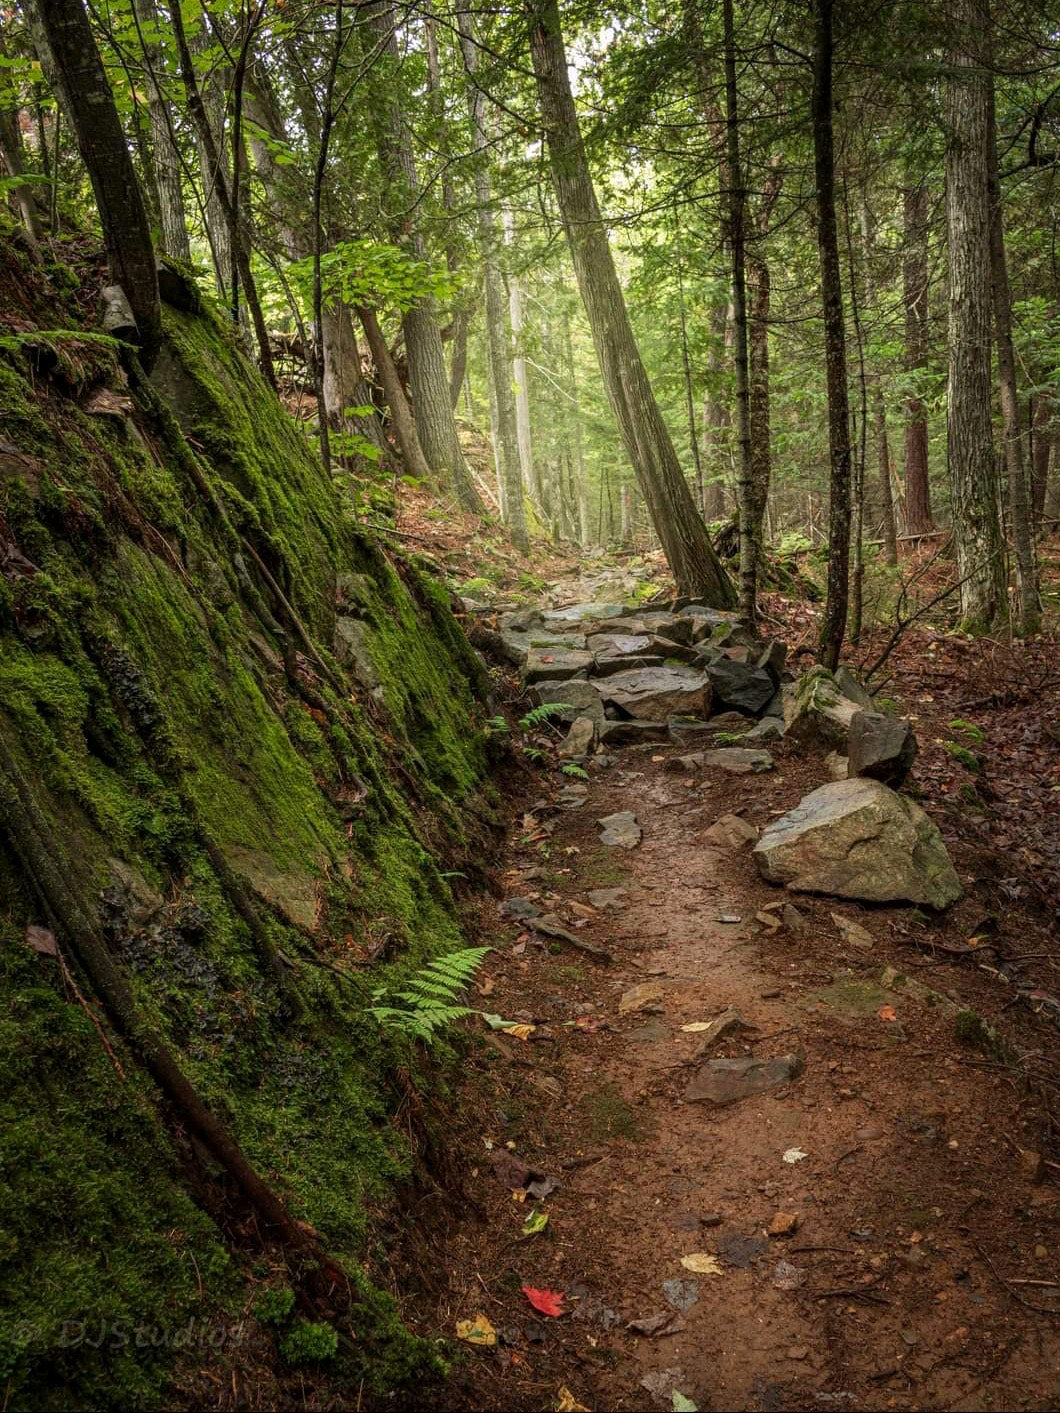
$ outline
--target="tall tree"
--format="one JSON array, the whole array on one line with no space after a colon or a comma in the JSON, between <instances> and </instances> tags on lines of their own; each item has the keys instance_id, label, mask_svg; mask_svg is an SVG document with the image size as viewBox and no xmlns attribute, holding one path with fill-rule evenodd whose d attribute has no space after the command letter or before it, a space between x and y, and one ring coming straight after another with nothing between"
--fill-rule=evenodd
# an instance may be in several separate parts
<instances>
[{"instance_id":1,"label":"tall tree","mask_svg":"<svg viewBox=\"0 0 1060 1413\"><path fill-rule=\"evenodd\" d=\"M715 553L682 474L678 458L647 377L633 333L590 174L571 89L556 0L529 0L530 49L556 196L607 394L654 524L680 592L703 595L714 606L729 607L733 602L733 589Z\"/></svg>"},{"instance_id":2,"label":"tall tree","mask_svg":"<svg viewBox=\"0 0 1060 1413\"><path fill-rule=\"evenodd\" d=\"M486 510L475 486L459 442L450 395L441 337L433 299L425 295L403 315L402 323L407 352L410 388L420 442L433 471L447 475L464 510L482 516ZM419 260L425 258L426 246L412 213L421 195L412 140L398 92L394 87L380 102L380 153L383 167L392 185L392 234L397 244L406 245ZM379 50L388 60L387 81L394 86L399 65L396 8L389 0L371 6L369 17Z\"/></svg>"},{"instance_id":3,"label":"tall tree","mask_svg":"<svg viewBox=\"0 0 1060 1413\"><path fill-rule=\"evenodd\" d=\"M1021 422L1012 327L1012 308L997 157L996 122L992 75L989 80L988 109L988 176L990 207L990 251L995 335L1010 525L1013 542L1019 603L1019 630L1024 637L1035 634L1041 627L1030 481L1024 456L1024 431Z\"/></svg>"},{"instance_id":4,"label":"tall tree","mask_svg":"<svg viewBox=\"0 0 1060 1413\"><path fill-rule=\"evenodd\" d=\"M469 11L461 10L456 15L463 57L468 78L468 105L474 139L480 151L474 175L479 245L483 274L488 364L496 417L503 514L516 548L525 555L529 549L515 402L512 387L511 336L508 320L508 303L498 262L500 239L499 223L492 203L490 178L486 160L489 136L487 129L486 96L474 81L479 59Z\"/></svg>"},{"instance_id":5,"label":"tall tree","mask_svg":"<svg viewBox=\"0 0 1060 1413\"><path fill-rule=\"evenodd\" d=\"M817 192L816 226L821 278L830 453L828 563L827 597L821 633L820 659L828 669L837 667L845 634L848 608L851 511L851 450L844 312L836 212L833 116L833 0L816 0L813 81L811 116L813 132L815 181Z\"/></svg>"},{"instance_id":6,"label":"tall tree","mask_svg":"<svg viewBox=\"0 0 1060 1413\"><path fill-rule=\"evenodd\" d=\"M911 387L906 398L905 461L905 532L909 535L928 534L934 527L930 498L927 413L918 382L927 364L928 298L929 285L928 242L929 191L925 180L914 178L905 189L903 197L904 239L903 277L903 297L905 321L905 361Z\"/></svg>"},{"instance_id":7,"label":"tall tree","mask_svg":"<svg viewBox=\"0 0 1060 1413\"><path fill-rule=\"evenodd\" d=\"M949 354L947 445L962 618L968 631L989 631L1004 611L1004 573L991 414L990 337L992 304L989 169L990 78L983 55L989 20L983 0L957 0L952 9L952 46L948 55L944 115L946 131L946 226L949 263Z\"/></svg>"},{"instance_id":8,"label":"tall tree","mask_svg":"<svg viewBox=\"0 0 1060 1413\"><path fill-rule=\"evenodd\" d=\"M746 195L741 164L733 0L723 0L726 133L725 185L727 189L728 243L731 256L734 335L734 362L737 412L739 545L739 606L741 619L752 629L757 616L756 590L757 556L755 521L754 469L752 455L746 276Z\"/></svg>"},{"instance_id":9,"label":"tall tree","mask_svg":"<svg viewBox=\"0 0 1060 1413\"><path fill-rule=\"evenodd\" d=\"M160 247L165 254L187 262L191 257L183 190L181 162L168 97L164 88L164 58L162 48L154 36L158 26L158 12L155 0L135 0L133 10L143 50L149 98L148 102L153 148L153 174L159 214Z\"/></svg>"}]
</instances>

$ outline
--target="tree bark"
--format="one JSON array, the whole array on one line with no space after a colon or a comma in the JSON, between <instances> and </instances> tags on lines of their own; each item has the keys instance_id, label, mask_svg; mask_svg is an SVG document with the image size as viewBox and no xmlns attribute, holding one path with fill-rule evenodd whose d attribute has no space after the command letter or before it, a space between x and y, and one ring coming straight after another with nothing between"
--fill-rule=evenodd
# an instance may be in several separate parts
<instances>
[{"instance_id":1,"label":"tree bark","mask_svg":"<svg viewBox=\"0 0 1060 1413\"><path fill-rule=\"evenodd\" d=\"M22 177L24 170L18 108L12 108L0 112L0 158L9 176L13 178ZM33 189L29 184L21 183L12 192L18 206L24 230L33 244L37 245L42 237L39 213Z\"/></svg>"},{"instance_id":2,"label":"tree bark","mask_svg":"<svg viewBox=\"0 0 1060 1413\"><path fill-rule=\"evenodd\" d=\"M433 470L447 475L463 510L484 517L485 508L472 479L459 441L451 400L441 337L433 299L425 296L403 315L402 322L408 359L409 381L420 444ZM393 93L380 107L380 153L382 166L396 194L395 205L413 206L420 193L412 142L398 96ZM391 61L390 82L394 80L399 57L396 33L396 9L391 0L384 0L370 9L369 24L375 33L379 50ZM427 254L421 232L395 220L390 231L395 243L409 249L418 260Z\"/></svg>"},{"instance_id":3,"label":"tree bark","mask_svg":"<svg viewBox=\"0 0 1060 1413\"><path fill-rule=\"evenodd\" d=\"M988 81L990 248L994 320L1009 513L1014 550L1017 589L1019 597L1019 628L1021 636L1032 636L1040 630L1041 620L1031 490L1025 463L1012 332L1012 313L997 155L995 104L992 75Z\"/></svg>"},{"instance_id":4,"label":"tree bark","mask_svg":"<svg viewBox=\"0 0 1060 1413\"><path fill-rule=\"evenodd\" d=\"M1040 392L1035 395L1032 419L1032 504L1035 526L1041 525L1046 503L1051 459L1056 440L1055 430L1052 425L1054 406L1051 396L1045 392Z\"/></svg>"},{"instance_id":5,"label":"tree bark","mask_svg":"<svg viewBox=\"0 0 1060 1413\"><path fill-rule=\"evenodd\" d=\"M827 597L821 633L820 654L823 665L833 670L838 664L845 633L848 608L851 507L851 446L844 314L836 214L833 121L833 0L816 0L812 117L817 197L817 235L821 274L830 451L830 488Z\"/></svg>"},{"instance_id":6,"label":"tree bark","mask_svg":"<svg viewBox=\"0 0 1060 1413\"><path fill-rule=\"evenodd\" d=\"M32 0L26 10L51 80L74 131L98 206L111 278L123 289L136 319L142 364L150 371L162 343L161 312L155 255L147 211L111 90L82 0Z\"/></svg>"},{"instance_id":7,"label":"tree bark","mask_svg":"<svg viewBox=\"0 0 1060 1413\"><path fill-rule=\"evenodd\" d=\"M905 253L903 263L903 295L905 318L905 366L913 387L906 399L905 462L905 530L908 535L928 534L934 529L930 495L928 456L928 429L925 405L916 387L927 362L928 247L928 188L921 182L905 189L903 203Z\"/></svg>"},{"instance_id":8,"label":"tree bark","mask_svg":"<svg viewBox=\"0 0 1060 1413\"><path fill-rule=\"evenodd\" d=\"M752 447L746 282L746 196L739 147L739 124L733 6L733 0L723 0L724 61L726 104L726 158L724 166L728 216L727 231L732 275L737 442L739 451L737 483L739 520L739 610L741 619L748 628L753 629L757 618L757 548L755 538L755 503Z\"/></svg>"},{"instance_id":9,"label":"tree bark","mask_svg":"<svg viewBox=\"0 0 1060 1413\"><path fill-rule=\"evenodd\" d=\"M430 483L431 472L420 444L413 415L387 344L374 311L368 308L360 308L358 314L390 412L396 440L408 473L425 482Z\"/></svg>"},{"instance_id":10,"label":"tree bark","mask_svg":"<svg viewBox=\"0 0 1060 1413\"><path fill-rule=\"evenodd\" d=\"M733 589L715 553L682 474L678 459L641 361L592 184L569 81L556 0L529 0L530 46L556 196L608 397L647 505L681 594L699 594L716 607L732 606Z\"/></svg>"},{"instance_id":11,"label":"tree bark","mask_svg":"<svg viewBox=\"0 0 1060 1413\"><path fill-rule=\"evenodd\" d=\"M461 9L456 16L465 68L469 79L467 101L475 142L481 150L474 175L479 247L483 274L488 365L496 415L502 510L515 548L524 555L529 552L516 400L512 390L512 337L509 327L509 308L497 259L501 231L493 209L487 158L488 140L485 96L473 80L478 64L478 51L473 38L471 14ZM529 438L528 416L526 434Z\"/></svg>"},{"instance_id":12,"label":"tree bark","mask_svg":"<svg viewBox=\"0 0 1060 1413\"><path fill-rule=\"evenodd\" d=\"M747 275L749 294L749 400L753 513L752 532L760 569L764 554L763 527L771 480L771 433L769 323L771 308L771 274L762 246L768 235L773 209L779 196L783 179L778 158L773 158L756 214L754 241L747 254Z\"/></svg>"},{"instance_id":13,"label":"tree bark","mask_svg":"<svg viewBox=\"0 0 1060 1413\"><path fill-rule=\"evenodd\" d=\"M869 371L869 382L878 470L882 524L883 554L886 564L897 566L897 536L886 409L882 377L877 367ZM869 309L874 308L876 300L876 283L872 260L874 245L874 224L872 212L867 200L863 194L860 214L865 280L865 302Z\"/></svg>"},{"instance_id":14,"label":"tree bark","mask_svg":"<svg viewBox=\"0 0 1060 1413\"><path fill-rule=\"evenodd\" d=\"M160 46L143 41L144 60L149 98L148 105L152 136L154 180L159 214L160 246L165 254L185 262L191 259L183 192L180 156L177 150L168 99L162 86L164 60ZM134 7L138 19L152 29L158 26L158 12L155 0L135 0Z\"/></svg>"},{"instance_id":15,"label":"tree bark","mask_svg":"<svg viewBox=\"0 0 1060 1413\"><path fill-rule=\"evenodd\" d=\"M958 0L953 9L953 46L948 56L944 117L946 129L946 220L950 283L947 445L962 620L967 631L988 632L1005 613L1004 579L991 413L990 338L991 316L991 266L990 207L988 188L990 79L983 64L981 45L989 20L982 0Z\"/></svg>"}]
</instances>

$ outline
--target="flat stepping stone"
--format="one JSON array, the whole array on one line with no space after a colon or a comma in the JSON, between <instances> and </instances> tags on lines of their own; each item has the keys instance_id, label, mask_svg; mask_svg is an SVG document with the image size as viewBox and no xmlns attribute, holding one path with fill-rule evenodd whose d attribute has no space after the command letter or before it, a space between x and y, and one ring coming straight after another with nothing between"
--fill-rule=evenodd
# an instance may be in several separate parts
<instances>
[{"instance_id":1,"label":"flat stepping stone","mask_svg":"<svg viewBox=\"0 0 1060 1413\"><path fill-rule=\"evenodd\" d=\"M669 740L669 728L665 722L634 720L622 720L618 721L606 721L600 730L600 742L611 746L649 742L661 742Z\"/></svg>"},{"instance_id":2,"label":"flat stepping stone","mask_svg":"<svg viewBox=\"0 0 1060 1413\"><path fill-rule=\"evenodd\" d=\"M597 820L603 831L600 842L605 845L630 849L636 847L642 839L642 830L634 814L629 811L619 811Z\"/></svg>"},{"instance_id":3,"label":"flat stepping stone","mask_svg":"<svg viewBox=\"0 0 1060 1413\"><path fill-rule=\"evenodd\" d=\"M741 747L724 747L702 752L702 762L705 767L712 767L738 774L766 772L774 768L774 759L768 751Z\"/></svg>"},{"instance_id":4,"label":"flat stepping stone","mask_svg":"<svg viewBox=\"0 0 1060 1413\"><path fill-rule=\"evenodd\" d=\"M556 647L533 647L529 649L524 669L524 676L527 682L556 680L563 681L585 675L593 665L593 655L587 651L572 650Z\"/></svg>"},{"instance_id":5,"label":"flat stepping stone","mask_svg":"<svg viewBox=\"0 0 1060 1413\"><path fill-rule=\"evenodd\" d=\"M602 910L622 910L626 905L625 900L627 893L627 888L619 886L617 887L589 890L586 895L588 902L592 907Z\"/></svg>"},{"instance_id":6,"label":"flat stepping stone","mask_svg":"<svg viewBox=\"0 0 1060 1413\"><path fill-rule=\"evenodd\" d=\"M722 816L706 830L705 837L715 846L729 850L735 850L750 842L757 841L758 831L747 821L735 814L729 813Z\"/></svg>"},{"instance_id":7,"label":"flat stepping stone","mask_svg":"<svg viewBox=\"0 0 1060 1413\"><path fill-rule=\"evenodd\" d=\"M598 684L601 696L640 720L664 722L672 715L705 716L711 697L710 685L706 675L687 667L653 667L621 672Z\"/></svg>"},{"instance_id":8,"label":"flat stepping stone","mask_svg":"<svg viewBox=\"0 0 1060 1413\"><path fill-rule=\"evenodd\" d=\"M719 1107L762 1093L791 1081L800 1074L804 1063L799 1055L790 1054L771 1059L763 1059L752 1056L733 1059L717 1059L706 1062L692 1079L685 1092L685 1102L709 1102Z\"/></svg>"},{"instance_id":9,"label":"flat stepping stone","mask_svg":"<svg viewBox=\"0 0 1060 1413\"><path fill-rule=\"evenodd\" d=\"M625 612L621 604L590 603L572 605L547 612L542 615L544 626L548 629L563 629L571 625L622 617Z\"/></svg>"}]
</instances>

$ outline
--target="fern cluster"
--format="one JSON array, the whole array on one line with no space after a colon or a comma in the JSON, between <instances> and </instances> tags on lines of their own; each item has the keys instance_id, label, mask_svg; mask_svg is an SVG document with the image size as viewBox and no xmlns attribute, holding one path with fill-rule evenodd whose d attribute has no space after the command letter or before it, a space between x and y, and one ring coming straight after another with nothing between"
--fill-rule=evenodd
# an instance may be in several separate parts
<instances>
[{"instance_id":1,"label":"fern cluster","mask_svg":"<svg viewBox=\"0 0 1060 1413\"><path fill-rule=\"evenodd\" d=\"M545 724L552 718L561 715L570 710L569 704L545 702L531 709L519 720L519 726L524 732Z\"/></svg>"},{"instance_id":2,"label":"fern cluster","mask_svg":"<svg viewBox=\"0 0 1060 1413\"><path fill-rule=\"evenodd\" d=\"M369 1013L385 1028L398 1031L429 1044L438 1031L473 1013L473 1009L461 1003L458 998L468 985L490 949L486 947L473 947L445 954L433 960L410 977L401 989L391 992L386 987L375 990ZM390 998L401 1005L388 1004Z\"/></svg>"}]
</instances>

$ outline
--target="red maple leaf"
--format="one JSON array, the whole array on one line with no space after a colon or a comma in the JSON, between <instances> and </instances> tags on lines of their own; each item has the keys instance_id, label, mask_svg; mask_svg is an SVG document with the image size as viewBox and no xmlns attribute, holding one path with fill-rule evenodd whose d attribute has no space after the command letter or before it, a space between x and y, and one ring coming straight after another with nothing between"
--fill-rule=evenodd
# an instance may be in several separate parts
<instances>
[{"instance_id":1,"label":"red maple leaf","mask_svg":"<svg viewBox=\"0 0 1060 1413\"><path fill-rule=\"evenodd\" d=\"M540 1313L547 1316L556 1317L564 1314L563 1302L565 1298L565 1293L535 1288L525 1285L521 1288L531 1305Z\"/></svg>"}]
</instances>

